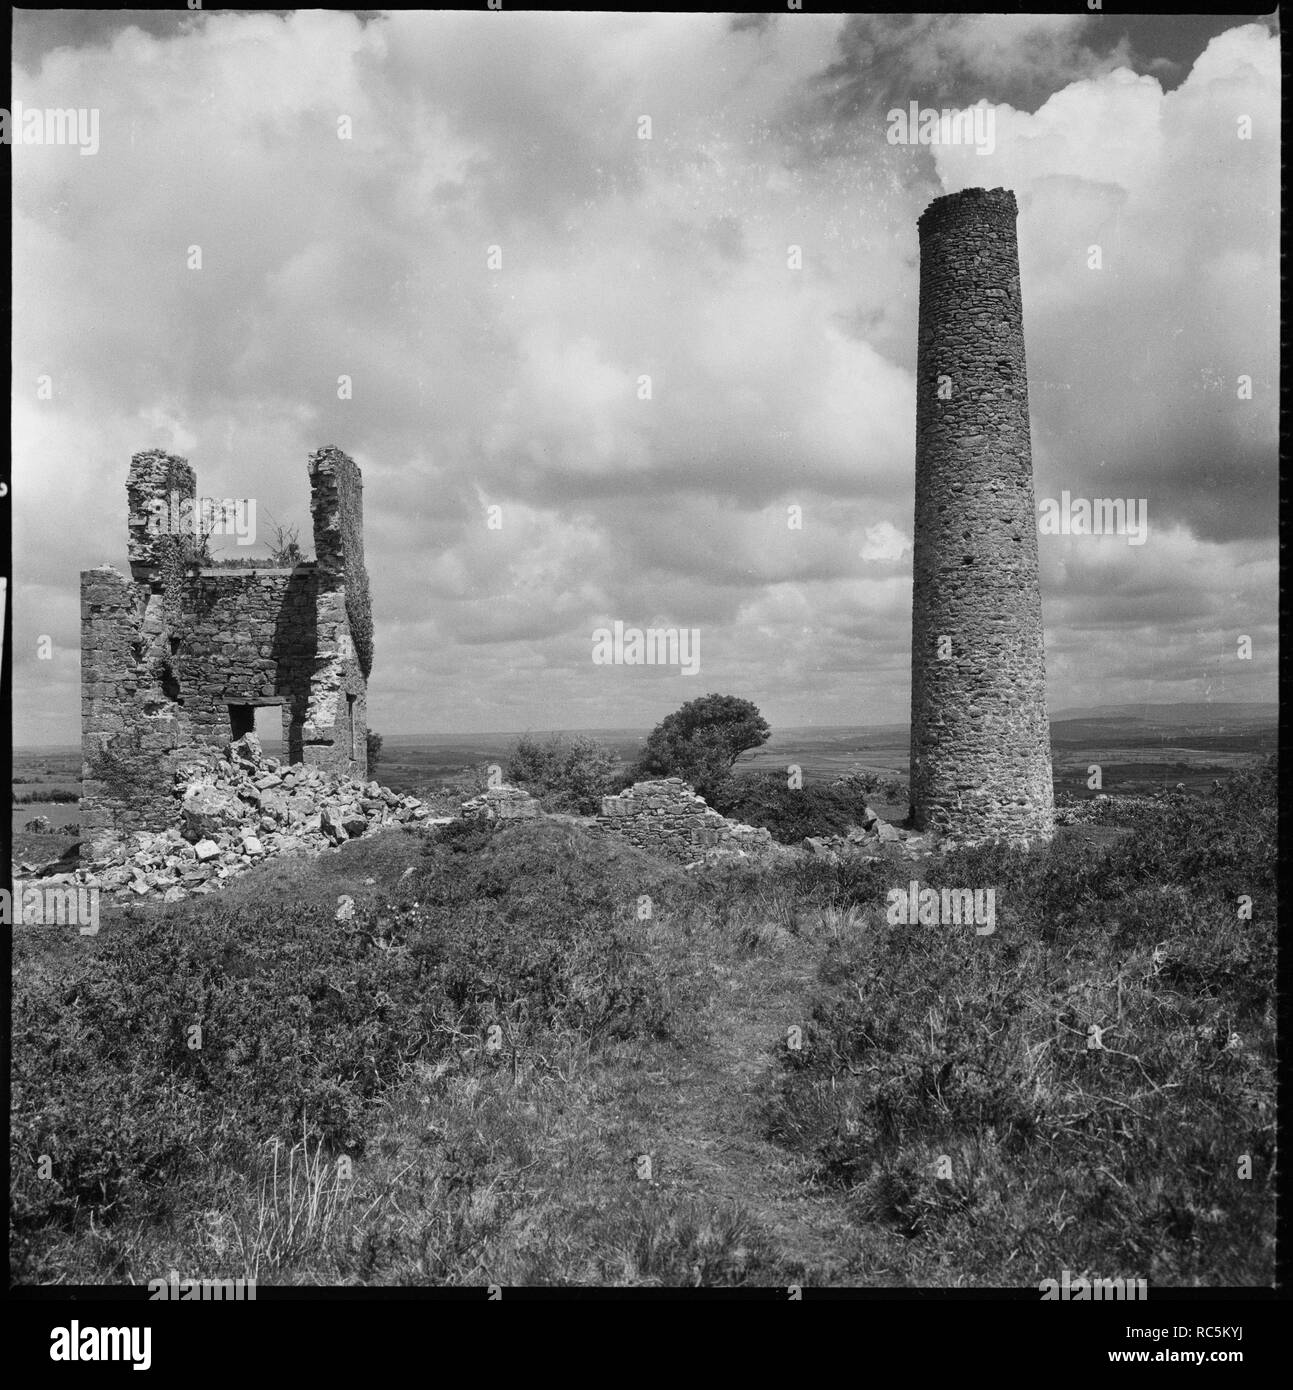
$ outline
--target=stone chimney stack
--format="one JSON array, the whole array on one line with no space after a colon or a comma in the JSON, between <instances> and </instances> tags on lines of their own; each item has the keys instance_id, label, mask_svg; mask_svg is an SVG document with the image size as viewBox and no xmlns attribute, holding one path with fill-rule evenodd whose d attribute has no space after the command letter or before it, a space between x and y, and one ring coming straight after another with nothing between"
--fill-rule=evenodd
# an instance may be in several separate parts
<instances>
[{"instance_id":1,"label":"stone chimney stack","mask_svg":"<svg viewBox=\"0 0 1293 1390\"><path fill-rule=\"evenodd\" d=\"M962 840L1044 841L1053 835L1053 795L1027 390L1014 194L1007 189L972 189L935 199L919 218L920 262L911 727L911 812L914 825Z\"/></svg>"}]
</instances>

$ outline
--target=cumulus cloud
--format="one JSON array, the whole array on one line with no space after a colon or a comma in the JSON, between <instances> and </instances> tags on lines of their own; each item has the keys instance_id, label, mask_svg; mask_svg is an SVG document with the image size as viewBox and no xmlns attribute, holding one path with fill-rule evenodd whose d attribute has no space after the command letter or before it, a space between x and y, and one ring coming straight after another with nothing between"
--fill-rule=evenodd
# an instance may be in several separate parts
<instances>
[{"instance_id":1,"label":"cumulus cloud","mask_svg":"<svg viewBox=\"0 0 1293 1390\"><path fill-rule=\"evenodd\" d=\"M132 451L158 445L189 456L208 495L257 497L262 517L308 527L307 453L336 442L364 468L367 550L379 635L370 706L375 727L395 731L647 725L702 689L673 670L593 667L590 633L606 620L702 627L702 686L753 697L773 723L901 722L908 703L917 251L914 219L932 196L977 182L1017 189L1038 492L1149 497L1152 542L1103 570L1090 550L1042 546L1047 628L1066 703L1143 698L1146 679L1177 684L1241 622L1265 642L1254 668L1273 680L1278 44L1262 26L1238 26L1215 39L1170 92L1131 46L1078 15L905 17L221 12L148 26L19 19L14 95L29 105L98 107L100 150L14 149L15 708L18 740L74 741L77 728L77 571L125 560L124 477ZM996 116L995 153L886 144L883 111L912 99L940 105L988 100ZM55 661L32 657L44 633L55 637Z\"/></svg>"},{"instance_id":2,"label":"cumulus cloud","mask_svg":"<svg viewBox=\"0 0 1293 1390\"><path fill-rule=\"evenodd\" d=\"M1058 92L1033 114L998 106L995 153L984 159L965 146L931 147L943 186L948 192L989 181L1017 191L1030 375L1034 378L1034 433L1048 466L1038 468L1038 489L1068 487L1077 495L1150 496L1159 522L1180 523L1202 539L1269 543L1275 531L1278 356L1278 190L1269 173L1278 157L1279 46L1260 25L1232 29L1211 42L1181 86L1165 94L1156 79L1120 68L1099 79L1078 81Z\"/></svg>"},{"instance_id":3,"label":"cumulus cloud","mask_svg":"<svg viewBox=\"0 0 1293 1390\"><path fill-rule=\"evenodd\" d=\"M857 126L874 129L890 107L906 108L912 100L922 107L967 107L984 98L1027 108L1069 82L1109 72L1127 59L1130 45L1124 36L1111 47L1084 13L1065 14L878 14L849 16L841 28L833 61L818 75L809 93L809 110L819 112L826 124L814 128L814 138L836 144Z\"/></svg>"}]
</instances>

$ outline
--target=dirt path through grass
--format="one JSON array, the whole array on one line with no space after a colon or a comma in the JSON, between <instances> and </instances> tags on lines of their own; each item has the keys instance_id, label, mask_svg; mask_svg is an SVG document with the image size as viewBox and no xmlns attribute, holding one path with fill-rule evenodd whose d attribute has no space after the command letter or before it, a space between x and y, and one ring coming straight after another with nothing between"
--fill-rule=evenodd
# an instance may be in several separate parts
<instances>
[{"instance_id":1,"label":"dirt path through grass","mask_svg":"<svg viewBox=\"0 0 1293 1390\"><path fill-rule=\"evenodd\" d=\"M848 1223L839 1198L809 1191L807 1161L764 1138L759 1089L776 1067L778 1049L785 1047L788 1027L805 1022L806 1002L813 985L820 946L795 938L784 950L716 966L716 994L704 1016L709 1038L663 1055L665 1070L653 1094L650 1120L658 1137L652 1160L656 1179L714 1203L735 1202L765 1231L788 1266L803 1265L806 1282L823 1283L842 1273L843 1257L839 1233Z\"/></svg>"}]
</instances>

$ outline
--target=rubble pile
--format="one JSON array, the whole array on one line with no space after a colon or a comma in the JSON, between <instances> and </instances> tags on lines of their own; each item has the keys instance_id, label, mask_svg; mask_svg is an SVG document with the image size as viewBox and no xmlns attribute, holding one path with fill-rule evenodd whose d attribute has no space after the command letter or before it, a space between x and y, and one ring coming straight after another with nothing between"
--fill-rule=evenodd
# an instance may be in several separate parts
<instances>
[{"instance_id":1,"label":"rubble pile","mask_svg":"<svg viewBox=\"0 0 1293 1390\"><path fill-rule=\"evenodd\" d=\"M283 854L315 853L385 827L437 823L420 799L396 793L374 781L362 782L314 765L287 764L265 755L255 733L247 733L223 750L198 751L176 767L172 795L177 803L175 824L161 833L136 832L120 840L114 850L73 872L45 876L44 882L92 885L121 897L159 897L166 902L211 892L227 879L268 858Z\"/></svg>"},{"instance_id":2,"label":"rubble pile","mask_svg":"<svg viewBox=\"0 0 1293 1390\"><path fill-rule=\"evenodd\" d=\"M838 863L848 856L874 857L887 845L897 846L899 853L911 858L923 857L938 848L935 836L894 826L881 818L869 807L865 807L859 824L842 835L806 837L802 846L813 857L829 863Z\"/></svg>"}]
</instances>

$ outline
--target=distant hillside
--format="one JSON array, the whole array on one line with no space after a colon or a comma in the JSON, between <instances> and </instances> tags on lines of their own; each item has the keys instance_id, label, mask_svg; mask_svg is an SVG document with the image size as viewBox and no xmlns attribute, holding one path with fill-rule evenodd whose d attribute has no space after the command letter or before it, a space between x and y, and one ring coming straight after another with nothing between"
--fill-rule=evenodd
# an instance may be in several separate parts
<instances>
[{"instance_id":1,"label":"distant hillside","mask_svg":"<svg viewBox=\"0 0 1293 1390\"><path fill-rule=\"evenodd\" d=\"M1051 711L1052 733L1064 740L1106 741L1117 735L1236 735L1278 728L1278 705L1273 702L1186 702L1182 703L1115 704ZM449 766L464 766L505 757L520 735L520 731L491 731L468 734L389 734L384 737L383 762L427 762ZM847 726L786 726L774 728L770 743L743 760L746 765L792 749L858 753L907 745L907 724L871 724ZM640 749L649 731L645 728L568 730L565 736L588 735L608 745L622 758L632 758ZM14 752L27 755L80 757L79 744L17 747ZM533 730L534 737L545 738L548 731Z\"/></svg>"},{"instance_id":2,"label":"distant hillside","mask_svg":"<svg viewBox=\"0 0 1293 1390\"><path fill-rule=\"evenodd\" d=\"M1052 743L1054 747L1185 747L1217 751L1263 752L1275 750L1278 730L1278 706L1273 703L1203 703L1114 705L1085 710L1066 710L1051 717Z\"/></svg>"},{"instance_id":3,"label":"distant hillside","mask_svg":"<svg viewBox=\"0 0 1293 1390\"><path fill-rule=\"evenodd\" d=\"M1051 716L1052 723L1080 720L1136 721L1154 726L1171 727L1211 728L1219 731L1223 724L1227 729L1261 727L1278 723L1278 704L1271 702L1184 702L1148 704L1115 704L1055 711Z\"/></svg>"}]
</instances>

